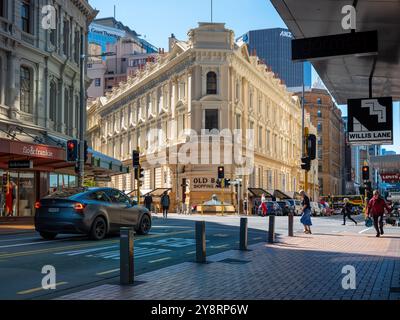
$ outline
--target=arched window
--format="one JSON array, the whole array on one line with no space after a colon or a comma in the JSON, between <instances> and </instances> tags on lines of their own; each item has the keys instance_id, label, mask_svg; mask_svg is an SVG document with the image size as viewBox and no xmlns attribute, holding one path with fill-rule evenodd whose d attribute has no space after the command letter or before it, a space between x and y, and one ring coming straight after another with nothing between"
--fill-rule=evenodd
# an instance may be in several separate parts
<instances>
[{"instance_id":1,"label":"arched window","mask_svg":"<svg viewBox=\"0 0 400 320\"><path fill-rule=\"evenodd\" d=\"M27 67L21 65L20 70L20 107L21 111L27 113L31 113L33 112L32 103L32 97L33 79L31 69Z\"/></svg>"},{"instance_id":2,"label":"arched window","mask_svg":"<svg viewBox=\"0 0 400 320\"><path fill-rule=\"evenodd\" d=\"M217 76L215 72L208 72L207 77L207 94L217 94Z\"/></svg>"},{"instance_id":3,"label":"arched window","mask_svg":"<svg viewBox=\"0 0 400 320\"><path fill-rule=\"evenodd\" d=\"M54 122L56 121L57 100L57 85L55 81L51 81L50 86L50 97L49 114L50 120Z\"/></svg>"}]
</instances>

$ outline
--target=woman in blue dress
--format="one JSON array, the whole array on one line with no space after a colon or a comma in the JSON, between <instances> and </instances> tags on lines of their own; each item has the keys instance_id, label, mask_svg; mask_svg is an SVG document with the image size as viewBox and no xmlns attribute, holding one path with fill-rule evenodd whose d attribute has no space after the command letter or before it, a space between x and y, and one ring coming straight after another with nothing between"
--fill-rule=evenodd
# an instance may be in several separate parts
<instances>
[{"instance_id":1,"label":"woman in blue dress","mask_svg":"<svg viewBox=\"0 0 400 320\"><path fill-rule=\"evenodd\" d=\"M311 229L312 224L311 217L311 211L310 200L308 196L306 194L304 190L302 190L301 189L300 194L303 198L302 204L303 208L303 211L300 222L304 225L304 233L308 234L312 234Z\"/></svg>"}]
</instances>

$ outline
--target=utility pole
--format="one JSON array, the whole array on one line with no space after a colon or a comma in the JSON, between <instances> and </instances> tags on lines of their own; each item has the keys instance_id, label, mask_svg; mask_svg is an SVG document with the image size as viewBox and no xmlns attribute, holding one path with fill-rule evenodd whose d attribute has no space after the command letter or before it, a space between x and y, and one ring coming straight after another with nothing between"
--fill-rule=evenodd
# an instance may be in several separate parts
<instances>
[{"instance_id":1,"label":"utility pole","mask_svg":"<svg viewBox=\"0 0 400 320\"><path fill-rule=\"evenodd\" d=\"M80 58L80 108L79 113L80 117L79 122L79 149L78 166L79 170L78 181L78 186L83 188L84 180L84 164L85 166L84 152L85 146L84 146L86 127L86 103L85 80L85 64L84 41L84 33L81 34L80 53L81 53Z\"/></svg>"}]
</instances>

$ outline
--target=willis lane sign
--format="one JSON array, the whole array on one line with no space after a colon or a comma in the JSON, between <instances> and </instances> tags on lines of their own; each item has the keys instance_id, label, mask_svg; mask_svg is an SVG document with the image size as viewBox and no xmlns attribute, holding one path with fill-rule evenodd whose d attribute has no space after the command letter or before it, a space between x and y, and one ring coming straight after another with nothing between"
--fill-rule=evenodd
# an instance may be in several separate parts
<instances>
[{"instance_id":1,"label":"willis lane sign","mask_svg":"<svg viewBox=\"0 0 400 320\"><path fill-rule=\"evenodd\" d=\"M348 142L353 145L366 145L370 144L379 145L389 145L393 144L393 101L391 97L382 97L384 98L360 99L352 99L348 100Z\"/></svg>"}]
</instances>

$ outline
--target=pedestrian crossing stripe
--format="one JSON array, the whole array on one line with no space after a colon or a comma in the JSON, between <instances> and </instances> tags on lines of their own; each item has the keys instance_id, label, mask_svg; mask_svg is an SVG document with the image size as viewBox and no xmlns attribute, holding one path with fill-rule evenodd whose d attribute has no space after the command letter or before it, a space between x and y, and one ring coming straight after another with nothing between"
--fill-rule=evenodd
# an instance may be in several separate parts
<instances>
[{"instance_id":1,"label":"pedestrian crossing stripe","mask_svg":"<svg viewBox=\"0 0 400 320\"><path fill-rule=\"evenodd\" d=\"M120 250L109 250L108 249L114 248L112 249L118 248L118 246L112 246L110 247L104 247L93 249L81 250L71 251L56 253L56 255L62 255L73 256L82 255L89 258L100 258L105 259L120 260ZM139 258L156 255L167 253L171 251L167 249L145 248L141 247L134 247L134 257ZM99 252L103 250L109 251Z\"/></svg>"},{"instance_id":2,"label":"pedestrian crossing stripe","mask_svg":"<svg viewBox=\"0 0 400 320\"><path fill-rule=\"evenodd\" d=\"M191 239L181 238L170 238L166 239L162 239L154 242L141 242L141 245L150 245L154 246L154 245L163 247L178 248L182 248L192 246L194 246L196 242L195 239L189 238ZM206 240L207 243L210 240Z\"/></svg>"}]
</instances>

